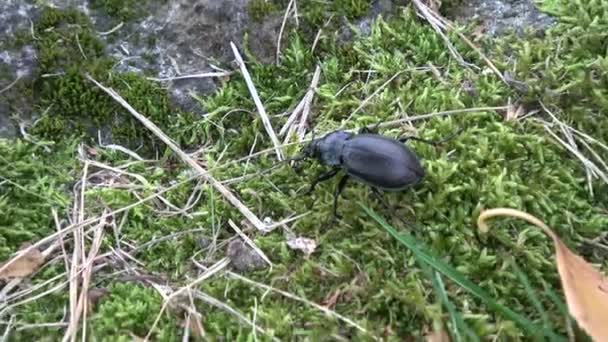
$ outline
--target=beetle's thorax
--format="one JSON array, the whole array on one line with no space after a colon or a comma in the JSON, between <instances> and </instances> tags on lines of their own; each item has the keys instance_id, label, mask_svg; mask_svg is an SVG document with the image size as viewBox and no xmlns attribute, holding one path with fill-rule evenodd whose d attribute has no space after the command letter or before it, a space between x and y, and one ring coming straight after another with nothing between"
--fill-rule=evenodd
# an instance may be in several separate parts
<instances>
[{"instance_id":1,"label":"beetle's thorax","mask_svg":"<svg viewBox=\"0 0 608 342\"><path fill-rule=\"evenodd\" d=\"M312 147L313 156L319 160L322 163L329 166L336 166L341 164L340 157L346 141L353 136L352 134L344 131L335 131L313 142Z\"/></svg>"}]
</instances>

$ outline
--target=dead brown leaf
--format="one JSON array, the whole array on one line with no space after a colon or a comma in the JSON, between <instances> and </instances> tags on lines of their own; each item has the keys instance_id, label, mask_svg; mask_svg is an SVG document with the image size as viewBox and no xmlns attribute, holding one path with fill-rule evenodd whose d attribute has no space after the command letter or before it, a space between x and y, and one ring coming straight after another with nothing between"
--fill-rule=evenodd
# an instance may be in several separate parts
<instances>
[{"instance_id":1,"label":"dead brown leaf","mask_svg":"<svg viewBox=\"0 0 608 342\"><path fill-rule=\"evenodd\" d=\"M488 225L483 221L496 216L508 216L523 219L537 226L553 239L555 248L556 262L566 300L570 313L575 319L583 330L595 341L608 341L608 303L608 279L581 257L572 252L547 225L532 215L511 208L497 208L482 212L478 219L478 227L482 233L488 232Z\"/></svg>"},{"instance_id":2,"label":"dead brown leaf","mask_svg":"<svg viewBox=\"0 0 608 342\"><path fill-rule=\"evenodd\" d=\"M11 262L12 258L0 264L0 280L8 280L14 278L21 278L29 276L33 273L44 263L45 259L44 255L37 249L32 249L15 260Z\"/></svg>"}]
</instances>

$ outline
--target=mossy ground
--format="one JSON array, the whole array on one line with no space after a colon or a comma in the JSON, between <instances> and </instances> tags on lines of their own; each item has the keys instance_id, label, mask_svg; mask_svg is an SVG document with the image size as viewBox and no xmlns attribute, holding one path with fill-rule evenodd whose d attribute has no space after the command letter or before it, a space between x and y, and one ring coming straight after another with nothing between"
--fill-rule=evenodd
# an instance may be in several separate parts
<instances>
[{"instance_id":1,"label":"mossy ground","mask_svg":"<svg viewBox=\"0 0 608 342\"><path fill-rule=\"evenodd\" d=\"M415 221L416 230L394 219L363 185L349 184L339 205L344 219L331 229L324 229L331 212L334 181L319 186L313 197L300 196L321 167L308 163L300 175L286 167L229 185L257 216L278 219L304 211L314 203L312 213L291 226L293 230L320 243L316 252L307 258L287 247L282 233L249 234L275 265L273 269L249 273L245 276L320 304L336 294L334 310L363 326L372 335L391 340L406 336L421 337L425 328L449 320L425 272L415 261L414 256L361 211L358 201L376 210L400 230L408 230L433 253L491 294L498 302L543 327L565 335L565 316L553 293L561 293L549 239L519 222L503 221L485 238L478 235L474 222L481 209L504 205L524 210L546 221L569 245L606 269L608 263L581 241L598 237L607 225L605 184L594 183L595 195L589 193L582 165L547 135L541 125L532 120L506 122L498 112L477 112L432 119L414 124L418 136L437 140L462 127L464 131L440 149L416 142L407 143L422 157L428 178L414 190L385 197L398 213ZM511 97L534 109L540 99L564 121L606 143L608 139L608 9L599 1L544 1L544 8L557 16L559 23L542 38L508 38L480 43L495 64L529 86L523 94L505 85L486 68L479 56L455 36L451 37L461 54L483 70L467 70L453 60L440 37L406 5L392 20L375 20L370 36L339 45L328 30L312 55L308 37L289 31L289 42L279 65L247 65L268 113L280 113L294 107L306 91L317 62L323 70L312 111L312 124L318 134L336 128L374 91L396 73L404 70L345 125L350 128L398 118L403 113L422 113L463 108L505 105ZM35 26L41 75L63 73L58 76L38 79L32 86L37 105L48 110L32 131L39 144L19 140L0 142L0 259L5 259L24 242L37 240L56 231L50 210L55 208L62 218L69 217L73 186L81 178L82 164L77 158L77 144L83 140L94 147L93 159L145 177L145 183L130 177L124 181L141 187L125 189L90 185L87 192L88 216L99 215L103 207L118 209L188 176L188 169L105 95L82 77L85 71L117 90L128 102L151 119L188 151L207 143L200 160L210 169L246 155L271 147L259 118L246 112L256 110L243 80L237 75L214 95L200 100L208 115L200 118L171 109L162 90L137 75L112 73L109 61L86 18L77 12L48 9ZM203 230L158 243L133 254L142 264L131 266L180 286L198 275L191 258L209 265L223 256L224 251L198 245L201 236L221 242L235 235L226 221L242 221L238 212L207 186L187 182L164 195L169 202L183 208L193 191L201 191L201 200L190 210L191 216L161 214L169 208L158 202L144 203L116 217L125 251L159 237L196 228ZM249 318L261 328L282 340L366 339L370 337L303 304L275 294L268 294L240 281L216 276L203 283L198 289L225 302ZM156 290L112 273L125 268L115 264L96 273L93 286L109 290L88 316L88 335L98 340L127 340L147 333L163 303ZM449 298L473 334L507 341L532 339L531 334L493 311L458 286L444 279ZM67 300L67 289L13 309L16 326L61 321ZM255 333L228 313L195 300L207 336L249 341ZM155 161L135 162L120 152L101 148L77 127L84 121L108 125L117 142L147 147L139 152ZM225 180L266 169L275 163L272 153L213 171L214 178ZM184 314L172 310L163 315L152 335L155 340L180 340ZM32 327L11 332L12 340L56 339L63 333L57 328ZM30 281L35 285L64 272L62 258L55 259ZM332 11L314 12L316 2L298 1L310 23L324 22ZM513 265L513 260L526 275L543 309L540 313ZM104 242L104 251L118 243L110 230ZM342 1L355 15L363 1ZM382 131L396 137L409 127ZM273 126L278 129L286 118L273 117ZM428 69L430 63L439 71L440 78ZM287 2L275 2L274 6L283 9ZM295 154L296 146L285 150Z\"/></svg>"}]
</instances>

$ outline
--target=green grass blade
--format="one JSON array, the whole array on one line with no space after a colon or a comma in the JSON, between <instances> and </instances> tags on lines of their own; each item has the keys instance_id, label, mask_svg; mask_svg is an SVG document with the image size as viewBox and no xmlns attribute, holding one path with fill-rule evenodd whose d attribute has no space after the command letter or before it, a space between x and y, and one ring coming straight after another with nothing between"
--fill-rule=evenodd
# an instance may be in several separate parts
<instances>
[{"instance_id":1,"label":"green grass blade","mask_svg":"<svg viewBox=\"0 0 608 342\"><path fill-rule=\"evenodd\" d=\"M552 337L552 339L555 339L552 332L553 330L551 325L547 314L539 298L536 294L531 285L527 276L521 270L515 261L516 260L510 260L515 272L524 288L530 300L540 315L543 322L544 327L546 334Z\"/></svg>"},{"instance_id":2,"label":"green grass blade","mask_svg":"<svg viewBox=\"0 0 608 342\"><path fill-rule=\"evenodd\" d=\"M466 278L454 268L440 260L436 257L424 251L426 248L411 235L403 233L399 233L382 218L372 210L366 206L360 203L360 205L365 212L376 221L395 238L413 252L417 259L421 260L429 265L459 285L470 293L483 301L488 306L506 318L516 323L526 332L533 336L537 335L543 329L527 318L513 311L495 300L481 288Z\"/></svg>"},{"instance_id":3,"label":"green grass blade","mask_svg":"<svg viewBox=\"0 0 608 342\"><path fill-rule=\"evenodd\" d=\"M450 301L444 286L442 278L440 273L435 271L433 276L436 290L445 306L451 318L454 329L454 339L457 341L462 341L462 338L460 336L459 331L465 332L468 338L466 341L480 341L479 339L468 326L464 321L461 316L456 310L456 308L452 302Z\"/></svg>"}]
</instances>

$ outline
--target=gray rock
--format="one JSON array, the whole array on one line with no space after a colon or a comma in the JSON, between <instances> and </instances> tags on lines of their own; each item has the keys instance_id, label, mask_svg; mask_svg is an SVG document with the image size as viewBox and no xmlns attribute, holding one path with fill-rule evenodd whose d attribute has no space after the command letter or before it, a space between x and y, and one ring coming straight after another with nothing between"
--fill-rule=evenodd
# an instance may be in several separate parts
<instances>
[{"instance_id":1,"label":"gray rock","mask_svg":"<svg viewBox=\"0 0 608 342\"><path fill-rule=\"evenodd\" d=\"M485 32L490 38L502 35L510 32L514 32L520 34L527 29L532 29L538 32L542 32L554 23L554 19L548 15L539 11L532 0L463 0L449 15L460 22L478 21L487 28Z\"/></svg>"},{"instance_id":2,"label":"gray rock","mask_svg":"<svg viewBox=\"0 0 608 342\"><path fill-rule=\"evenodd\" d=\"M239 239L233 241L228 245L227 252L227 257L230 259L232 267L239 272L245 272L263 269L267 267L267 265L263 258L259 255L251 248Z\"/></svg>"}]
</instances>

